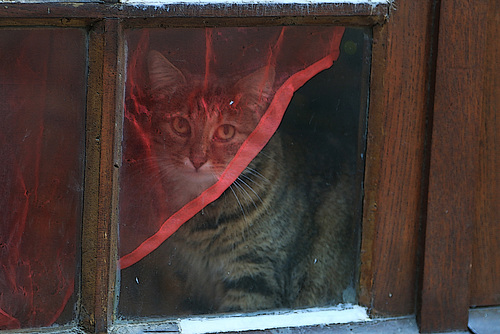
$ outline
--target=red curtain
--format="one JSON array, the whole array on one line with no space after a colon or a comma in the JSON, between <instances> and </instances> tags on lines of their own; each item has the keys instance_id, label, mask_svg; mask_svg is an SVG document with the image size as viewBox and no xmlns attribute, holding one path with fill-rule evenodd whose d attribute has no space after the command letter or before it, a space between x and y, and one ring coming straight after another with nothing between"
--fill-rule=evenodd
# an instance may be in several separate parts
<instances>
[{"instance_id":1,"label":"red curtain","mask_svg":"<svg viewBox=\"0 0 500 334\"><path fill-rule=\"evenodd\" d=\"M121 171L120 194L120 264L122 269L134 264L155 249L185 222L222 194L234 181L266 144L278 127L285 111L295 91L319 72L330 67L339 55L339 45L344 31L343 27L256 27L252 28L149 29L127 31L128 53L126 104L124 130L123 165ZM259 71L265 72L260 83L256 81L253 87L267 97L255 105L266 108L258 123L241 145L223 171L192 200L187 196L184 204L171 206L182 196L182 189L174 191L161 182L162 166L152 152L157 140L158 131L154 123L176 115L159 116L152 108L158 78L165 81L175 81L175 77L184 83L196 82L203 87L199 101L207 101L219 110L219 101L209 95L212 90L216 95L218 91L210 86L223 81L227 87L237 87L252 81L252 76L258 75ZM194 103L195 92L182 90L184 99L176 102L167 98L166 109L172 108L167 103L178 103L178 110ZM162 62L164 67L170 68L169 74L163 73L150 63L155 61ZM236 99L220 103L237 104ZM162 92L169 95L167 86Z\"/></svg>"},{"instance_id":2,"label":"red curtain","mask_svg":"<svg viewBox=\"0 0 500 334\"><path fill-rule=\"evenodd\" d=\"M85 31L76 29L0 29L0 156L2 161L0 170L0 329L47 326L56 322L66 322L74 319L75 277L77 273L77 237L81 219L84 149L85 80L86 68Z\"/></svg>"}]
</instances>

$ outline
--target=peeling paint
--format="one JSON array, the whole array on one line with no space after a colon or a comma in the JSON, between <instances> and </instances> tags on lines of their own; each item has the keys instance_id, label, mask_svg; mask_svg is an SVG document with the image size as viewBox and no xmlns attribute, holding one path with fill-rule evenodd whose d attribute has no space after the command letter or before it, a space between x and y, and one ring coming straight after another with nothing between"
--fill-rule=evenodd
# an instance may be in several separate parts
<instances>
[{"instance_id":1,"label":"peeling paint","mask_svg":"<svg viewBox=\"0 0 500 334\"><path fill-rule=\"evenodd\" d=\"M323 1L315 0L123 0L122 3L127 4L161 5L182 4L320 4L324 3L333 4L367 4L372 5L389 4L393 1L387 0L327 0Z\"/></svg>"},{"instance_id":2,"label":"peeling paint","mask_svg":"<svg viewBox=\"0 0 500 334\"><path fill-rule=\"evenodd\" d=\"M289 4L306 5L329 4L365 4L375 6L385 4L393 4L394 0L326 0L322 1L318 0L123 0L118 3L133 5L151 6L162 7L166 5L177 5L181 4L200 5L216 4L233 5L244 4L244 5L273 4ZM0 0L0 3L66 3L76 6L80 4L96 2L95 0L80 0L76 1L58 0Z\"/></svg>"}]
</instances>

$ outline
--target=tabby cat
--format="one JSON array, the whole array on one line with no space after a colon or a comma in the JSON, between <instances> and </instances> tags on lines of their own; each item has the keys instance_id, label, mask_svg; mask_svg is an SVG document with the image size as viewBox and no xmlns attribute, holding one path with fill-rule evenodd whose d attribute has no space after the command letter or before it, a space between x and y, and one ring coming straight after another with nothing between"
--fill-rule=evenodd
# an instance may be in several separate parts
<instances>
[{"instance_id":1,"label":"tabby cat","mask_svg":"<svg viewBox=\"0 0 500 334\"><path fill-rule=\"evenodd\" d=\"M243 312L266 309L295 308L326 305L341 302L354 302L352 283L355 266L355 226L352 213L353 187L349 176L331 168L328 149L318 158L279 129L265 147L238 178L222 195L187 222L155 251L133 266L122 271L121 313L127 315L171 315L219 312ZM155 140L151 148L160 166L163 185L174 197L169 200L175 209L197 196L216 181L241 144L254 129L268 106L274 81L274 69L260 69L234 83L224 83L183 73L158 52L152 51L148 58L148 65ZM319 167L311 168L315 161Z\"/></svg>"}]
</instances>

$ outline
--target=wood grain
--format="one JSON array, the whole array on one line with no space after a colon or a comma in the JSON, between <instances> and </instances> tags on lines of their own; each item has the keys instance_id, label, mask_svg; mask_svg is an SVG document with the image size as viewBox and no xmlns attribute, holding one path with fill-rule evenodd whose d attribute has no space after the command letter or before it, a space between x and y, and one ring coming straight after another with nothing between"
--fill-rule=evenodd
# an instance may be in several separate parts
<instances>
[{"instance_id":1,"label":"wood grain","mask_svg":"<svg viewBox=\"0 0 500 334\"><path fill-rule=\"evenodd\" d=\"M102 116L102 86L104 39L104 29L102 24L98 24L90 31L89 42L87 96L86 139L86 152L84 202L82 237L82 269L81 303L80 310L80 325L91 333L95 326L95 305L96 281L95 276L97 264L97 235L99 208L100 139Z\"/></svg>"},{"instance_id":2,"label":"wood grain","mask_svg":"<svg viewBox=\"0 0 500 334\"><path fill-rule=\"evenodd\" d=\"M475 205L476 204L475 228L472 257L472 268L470 285L471 301L471 306L479 306L500 305L500 220L499 216L500 208L500 187L499 150L500 146L498 132L500 128L498 109L500 105L500 38L500 2L496 0L489 0L487 19L487 30L484 44L485 54L482 66L484 75L483 84L483 98L480 118L479 175Z\"/></svg>"},{"instance_id":3,"label":"wood grain","mask_svg":"<svg viewBox=\"0 0 500 334\"><path fill-rule=\"evenodd\" d=\"M487 1L441 0L433 121L425 246L420 324L422 332L461 330L467 330L469 299L469 291L468 287L472 256L472 246L475 216L475 188L477 183L479 150L479 129L483 82L482 71Z\"/></svg>"},{"instance_id":4,"label":"wood grain","mask_svg":"<svg viewBox=\"0 0 500 334\"><path fill-rule=\"evenodd\" d=\"M432 1L398 1L398 9L391 13L388 23L374 29L372 64L372 75L369 112L363 229L363 239L361 257L360 302L372 308L372 313L380 315L402 315L415 313L417 265L417 253L421 207L423 169L425 158L426 117L428 109L427 96L428 90Z\"/></svg>"},{"instance_id":5,"label":"wood grain","mask_svg":"<svg viewBox=\"0 0 500 334\"><path fill-rule=\"evenodd\" d=\"M100 170L98 233L96 280L96 303L95 314L96 320L95 333L105 333L111 323L114 309L116 273L117 267L117 216L116 212L118 199L117 192L118 169L116 168L117 156L116 158L118 144L115 140L117 136L117 115L123 113L122 107L123 103L123 83L121 79L124 73L119 64L124 56L121 27L118 19L105 19L104 24L104 47L103 70L103 103L102 114Z\"/></svg>"},{"instance_id":6,"label":"wood grain","mask_svg":"<svg viewBox=\"0 0 500 334\"><path fill-rule=\"evenodd\" d=\"M84 223L82 237L85 241L82 245L82 301L80 325L90 333L105 333L112 319L113 314L117 261L117 224L116 220L117 196L117 170L115 166L117 161L116 134L117 115L120 111L123 98L120 79L120 60L123 55L120 30L120 24L116 18L100 22L91 30L90 34L87 134L87 156Z\"/></svg>"},{"instance_id":7,"label":"wood grain","mask_svg":"<svg viewBox=\"0 0 500 334\"><path fill-rule=\"evenodd\" d=\"M262 4L207 4L203 5L189 4L179 4L159 6L138 6L122 4L104 3L47 3L43 4L31 3L5 3L1 5L0 17L11 18L17 17L24 18L141 18L159 18L163 17L173 18L177 17L184 18L192 17L201 18L217 18L227 17L232 18L263 17L303 16L316 17L326 16L333 17L365 17L373 21L382 22L388 13L388 4L334 4L330 3L310 4L275 4L271 2Z\"/></svg>"}]
</instances>

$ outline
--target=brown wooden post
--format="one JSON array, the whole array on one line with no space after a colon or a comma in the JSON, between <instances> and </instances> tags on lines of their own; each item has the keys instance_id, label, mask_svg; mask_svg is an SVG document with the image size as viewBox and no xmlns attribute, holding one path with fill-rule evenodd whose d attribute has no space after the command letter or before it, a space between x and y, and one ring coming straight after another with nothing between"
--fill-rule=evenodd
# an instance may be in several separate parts
<instances>
[{"instance_id":1,"label":"brown wooden post","mask_svg":"<svg viewBox=\"0 0 500 334\"><path fill-rule=\"evenodd\" d=\"M82 240L82 263L81 295L80 316L80 325L91 333L95 326L95 275L97 263L97 233L99 206L100 137L102 113L102 82L103 65L104 31L103 24L99 23L94 26L89 35L89 51L88 58L89 68L87 88L86 146L85 180Z\"/></svg>"},{"instance_id":2,"label":"brown wooden post","mask_svg":"<svg viewBox=\"0 0 500 334\"><path fill-rule=\"evenodd\" d=\"M469 301L469 275L471 266L475 213L475 200L474 196L478 173L480 113L482 101L482 90L483 82L482 63L485 46L485 22L488 1L441 0L437 62L429 182L422 293L420 315L421 332L429 332L467 329Z\"/></svg>"},{"instance_id":3,"label":"brown wooden post","mask_svg":"<svg viewBox=\"0 0 500 334\"><path fill-rule=\"evenodd\" d=\"M500 305L500 220L499 216L500 208L500 195L499 140L500 120L499 116L500 96L500 2L496 0L489 0L487 19L487 35L484 43L485 55L482 66L484 75L483 84L483 103L480 126L479 171L480 177L477 188L476 209L476 221L473 246L472 270L470 286L471 294L471 306L481 306Z\"/></svg>"},{"instance_id":4,"label":"brown wooden post","mask_svg":"<svg viewBox=\"0 0 500 334\"><path fill-rule=\"evenodd\" d=\"M105 333L112 319L117 260L116 255L117 232L116 221L117 181L117 170L115 166L118 160L115 137L119 131L116 126L122 103L122 93L120 61L123 55L119 19L107 19L95 25L90 34L89 49L89 70L87 124L87 159L84 222L82 237L85 241L82 245L82 291L81 324L87 331L94 333Z\"/></svg>"},{"instance_id":5,"label":"brown wooden post","mask_svg":"<svg viewBox=\"0 0 500 334\"><path fill-rule=\"evenodd\" d=\"M102 333L107 332L107 327L111 323L113 315L117 261L117 236L116 219L117 183L118 173L116 157L116 143L115 139L117 132L117 114L122 112L122 89L119 61L123 56L123 49L120 23L119 19L105 19L104 24L104 52L103 85L103 106L101 136L101 161L100 175L101 179L99 191L100 192L98 226L98 247L96 275L96 324L95 333Z\"/></svg>"},{"instance_id":6,"label":"brown wooden post","mask_svg":"<svg viewBox=\"0 0 500 334\"><path fill-rule=\"evenodd\" d=\"M403 0L397 2L397 10L391 11L387 22L374 28L368 131L363 229L363 240L361 256L360 302L372 308L373 314L386 315L402 315L415 313L417 265L417 253L421 212L422 190L426 184L423 178L425 161L426 118L428 111L428 93L430 70L433 0L422 1Z\"/></svg>"}]
</instances>

